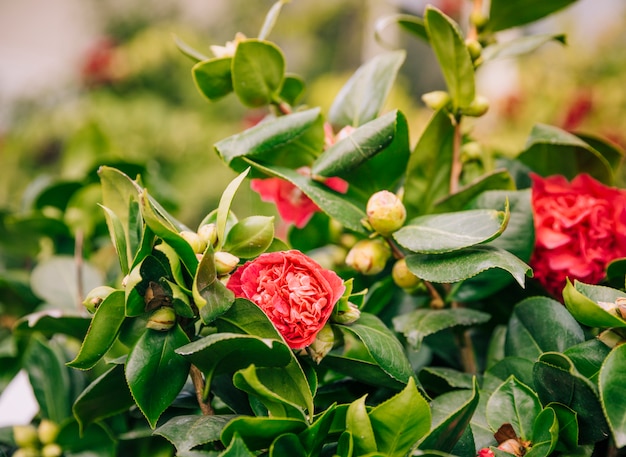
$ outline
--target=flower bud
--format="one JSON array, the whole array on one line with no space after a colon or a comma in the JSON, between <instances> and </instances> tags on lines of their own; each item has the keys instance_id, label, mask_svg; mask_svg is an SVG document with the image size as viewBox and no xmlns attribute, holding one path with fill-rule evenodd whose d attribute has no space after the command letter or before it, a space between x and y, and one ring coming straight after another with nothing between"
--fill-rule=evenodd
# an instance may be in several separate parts
<instances>
[{"instance_id":1,"label":"flower bud","mask_svg":"<svg viewBox=\"0 0 626 457\"><path fill-rule=\"evenodd\" d=\"M176 315L173 309L168 306L164 306L154 311L146 324L146 328L159 331L166 331L170 329L175 325L176 321Z\"/></svg>"},{"instance_id":2,"label":"flower bud","mask_svg":"<svg viewBox=\"0 0 626 457\"><path fill-rule=\"evenodd\" d=\"M617 346L625 343L625 339L626 338L612 329L607 329L598 334L597 338L609 348L613 348Z\"/></svg>"},{"instance_id":3,"label":"flower bud","mask_svg":"<svg viewBox=\"0 0 626 457\"><path fill-rule=\"evenodd\" d=\"M214 247L217 240L217 226L213 223L203 225L199 228L197 233L200 239L207 247L209 245Z\"/></svg>"},{"instance_id":4,"label":"flower bud","mask_svg":"<svg viewBox=\"0 0 626 457\"><path fill-rule=\"evenodd\" d=\"M379 239L366 239L358 242L351 248L346 257L345 261L348 266L365 275L374 275L379 273L385 268L387 260L391 257L391 252L389 246Z\"/></svg>"},{"instance_id":5,"label":"flower bud","mask_svg":"<svg viewBox=\"0 0 626 457\"><path fill-rule=\"evenodd\" d=\"M46 445L55 442L58 435L60 429L58 424L52 421L47 419L43 419L40 423L37 430L39 440L42 444Z\"/></svg>"},{"instance_id":6,"label":"flower bud","mask_svg":"<svg viewBox=\"0 0 626 457\"><path fill-rule=\"evenodd\" d=\"M336 315L332 317L333 321L337 323L346 325L351 324L355 322L360 318L361 312L359 308L355 304L348 302L348 309L339 311Z\"/></svg>"},{"instance_id":7,"label":"flower bud","mask_svg":"<svg viewBox=\"0 0 626 457\"><path fill-rule=\"evenodd\" d=\"M42 448L41 455L43 457L61 457L63 453L63 451L59 444L53 443L51 443L46 445Z\"/></svg>"},{"instance_id":8,"label":"flower bud","mask_svg":"<svg viewBox=\"0 0 626 457\"><path fill-rule=\"evenodd\" d=\"M479 117L485 114L488 110L489 106L489 102L487 98L478 94L474 99L468 107L462 108L462 114L469 116L475 117Z\"/></svg>"},{"instance_id":9,"label":"flower bud","mask_svg":"<svg viewBox=\"0 0 626 457\"><path fill-rule=\"evenodd\" d=\"M83 302L83 304L89 313L94 313L98 307L106 297L116 289L108 286L98 286L90 291L87 296Z\"/></svg>"},{"instance_id":10,"label":"flower bud","mask_svg":"<svg viewBox=\"0 0 626 457\"><path fill-rule=\"evenodd\" d=\"M40 457L41 454L39 453L38 449L31 447L28 447L24 448L20 448L15 451L12 455L12 457Z\"/></svg>"},{"instance_id":11,"label":"flower bud","mask_svg":"<svg viewBox=\"0 0 626 457\"><path fill-rule=\"evenodd\" d=\"M482 12L478 11L472 11L470 14L469 19L471 23L472 24L479 30L480 30L485 27L488 21L488 17L483 14Z\"/></svg>"},{"instance_id":12,"label":"flower bud","mask_svg":"<svg viewBox=\"0 0 626 457\"><path fill-rule=\"evenodd\" d=\"M395 284L400 288L409 290L415 288L421 283L421 279L414 275L408 268L406 263L406 259L403 258L396 261L392 269L392 278Z\"/></svg>"},{"instance_id":13,"label":"flower bud","mask_svg":"<svg viewBox=\"0 0 626 457\"><path fill-rule=\"evenodd\" d=\"M19 425L13 426L14 441L17 446L22 448L26 448L38 446L39 440L36 428L33 425L29 424L27 425Z\"/></svg>"},{"instance_id":14,"label":"flower bud","mask_svg":"<svg viewBox=\"0 0 626 457\"><path fill-rule=\"evenodd\" d=\"M306 349L307 352L318 365L324 357L332 350L334 343L334 333L330 325L326 323L318 333L315 339Z\"/></svg>"},{"instance_id":15,"label":"flower bud","mask_svg":"<svg viewBox=\"0 0 626 457\"><path fill-rule=\"evenodd\" d=\"M466 39L465 42L467 48L469 53L472 60L472 61L476 61L481 55L482 49L482 45L475 39Z\"/></svg>"},{"instance_id":16,"label":"flower bud","mask_svg":"<svg viewBox=\"0 0 626 457\"><path fill-rule=\"evenodd\" d=\"M203 253L206 247L206 244L200 237L197 233L190 231L186 230L179 233L179 234L191 247L195 253Z\"/></svg>"},{"instance_id":17,"label":"flower bud","mask_svg":"<svg viewBox=\"0 0 626 457\"><path fill-rule=\"evenodd\" d=\"M451 105L451 98L447 91L434 91L423 94L421 98L425 105L434 110L437 111L443 108L450 107Z\"/></svg>"},{"instance_id":18,"label":"flower bud","mask_svg":"<svg viewBox=\"0 0 626 457\"><path fill-rule=\"evenodd\" d=\"M483 151L481 145L477 142L472 141L466 143L461 146L461 159L463 162L467 162L475 160L481 160Z\"/></svg>"},{"instance_id":19,"label":"flower bud","mask_svg":"<svg viewBox=\"0 0 626 457\"><path fill-rule=\"evenodd\" d=\"M384 190L373 194L368 201L366 211L369 223L374 230L383 236L387 236L402 227L406 218L406 210L402 202L394 193Z\"/></svg>"},{"instance_id":20,"label":"flower bud","mask_svg":"<svg viewBox=\"0 0 626 457\"><path fill-rule=\"evenodd\" d=\"M219 251L214 254L214 259L216 271L219 277L220 276L228 274L234 270L238 264L240 259L237 257L227 252L223 251Z\"/></svg>"}]
</instances>

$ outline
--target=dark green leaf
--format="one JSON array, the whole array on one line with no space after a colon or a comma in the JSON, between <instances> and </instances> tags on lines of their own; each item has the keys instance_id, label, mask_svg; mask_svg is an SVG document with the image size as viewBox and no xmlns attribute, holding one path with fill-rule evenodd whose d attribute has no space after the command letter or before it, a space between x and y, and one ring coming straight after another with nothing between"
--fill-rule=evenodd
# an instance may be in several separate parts
<instances>
[{"instance_id":1,"label":"dark green leaf","mask_svg":"<svg viewBox=\"0 0 626 457\"><path fill-rule=\"evenodd\" d=\"M419 379L427 392L437 394L442 394L453 390L462 389L471 389L473 382L473 375L467 373L463 373L451 368L428 366L422 368L419 372Z\"/></svg>"},{"instance_id":2,"label":"dark green leaf","mask_svg":"<svg viewBox=\"0 0 626 457\"><path fill-rule=\"evenodd\" d=\"M624 150L618 145L603 137L600 137L585 133L575 132L576 136L599 152L608 162L613 170L617 170L622 165L625 154Z\"/></svg>"},{"instance_id":3,"label":"dark green leaf","mask_svg":"<svg viewBox=\"0 0 626 457\"><path fill-rule=\"evenodd\" d=\"M248 448L254 450L268 448L277 436L287 433L293 433L298 434L305 430L307 426L305 421L288 418L256 417L240 416L227 424L222 433L221 438L222 442L226 445L231 444L234 437L238 435L242 438Z\"/></svg>"},{"instance_id":4,"label":"dark green leaf","mask_svg":"<svg viewBox=\"0 0 626 457\"><path fill-rule=\"evenodd\" d=\"M13 332L16 334L23 333L38 332L48 337L58 334L63 334L81 340L85 337L91 322L91 318L59 314L58 310L48 310L27 315L19 319L13 327Z\"/></svg>"},{"instance_id":5,"label":"dark green leaf","mask_svg":"<svg viewBox=\"0 0 626 457\"><path fill-rule=\"evenodd\" d=\"M215 268L214 255L211 246L209 245L203 255L195 275L192 288L194 300L200 311L200 316L205 324L209 324L226 311L232 304L235 298L234 293L225 286L217 277L217 273Z\"/></svg>"},{"instance_id":6,"label":"dark green leaf","mask_svg":"<svg viewBox=\"0 0 626 457\"><path fill-rule=\"evenodd\" d=\"M42 209L48 206L54 207L64 211L73 194L74 194L83 187L82 183L75 181L57 181L48 186L38 195L33 203L35 209Z\"/></svg>"},{"instance_id":7,"label":"dark green leaf","mask_svg":"<svg viewBox=\"0 0 626 457\"><path fill-rule=\"evenodd\" d=\"M617 298L622 298L626 297L624 292L608 287L603 286L589 285L575 280L573 285L568 279L565 287L563 291L563 297L566 307L577 321L587 326L605 328L613 327L622 328L626 327L626 320L622 319L617 313L617 308L615 304Z\"/></svg>"},{"instance_id":8,"label":"dark green leaf","mask_svg":"<svg viewBox=\"0 0 626 457\"><path fill-rule=\"evenodd\" d=\"M566 44L566 37L562 34L540 34L536 35L532 35L519 37L512 40L487 46L481 53L482 60L486 62L494 59L515 57L532 52L549 42L555 41Z\"/></svg>"},{"instance_id":9,"label":"dark green leaf","mask_svg":"<svg viewBox=\"0 0 626 457\"><path fill-rule=\"evenodd\" d=\"M506 380L509 376L514 375L517 380L528 386L533 386L533 362L527 359L519 357L509 356L501 360L492 366L485 374L485 384L482 388L486 388L487 380L487 376L493 376L499 380L498 384Z\"/></svg>"},{"instance_id":10,"label":"dark green leaf","mask_svg":"<svg viewBox=\"0 0 626 457\"><path fill-rule=\"evenodd\" d=\"M93 424L81 431L76 421L65 421L55 442L63 448L63 456L68 457L114 457L116 454L116 444L112 432L103 424L99 423Z\"/></svg>"},{"instance_id":11,"label":"dark green leaf","mask_svg":"<svg viewBox=\"0 0 626 457\"><path fill-rule=\"evenodd\" d=\"M303 79L297 75L291 74L286 74L280 94L280 99L284 101L293 106L300 100L305 90L305 83Z\"/></svg>"},{"instance_id":12,"label":"dark green leaf","mask_svg":"<svg viewBox=\"0 0 626 457\"><path fill-rule=\"evenodd\" d=\"M270 448L270 457L280 457L285 456L302 457L306 457L309 455L300 442L296 434L285 434L278 437L272 444Z\"/></svg>"},{"instance_id":13,"label":"dark green leaf","mask_svg":"<svg viewBox=\"0 0 626 457\"><path fill-rule=\"evenodd\" d=\"M504 423L510 423L518 436L526 441L532 439L533 425L536 416L541 412L541 404L537 395L534 391L511 376L490 396L487 405L487 420L492 430L498 430Z\"/></svg>"},{"instance_id":14,"label":"dark green leaf","mask_svg":"<svg viewBox=\"0 0 626 457\"><path fill-rule=\"evenodd\" d=\"M547 16L575 2L577 0L554 0L547 2L540 0L492 0L490 4L489 21L487 27L493 31L498 31L530 23Z\"/></svg>"},{"instance_id":15,"label":"dark green leaf","mask_svg":"<svg viewBox=\"0 0 626 457\"><path fill-rule=\"evenodd\" d=\"M556 414L559 425L559 441L557 446L562 445L566 450L572 451L578 448L579 429L578 425L576 412L562 404L553 402L545 406L552 408Z\"/></svg>"},{"instance_id":16,"label":"dark green leaf","mask_svg":"<svg viewBox=\"0 0 626 457\"><path fill-rule=\"evenodd\" d=\"M310 456L319 455L327 438L334 418L336 409L335 404L333 404L317 416L313 424L304 431L300 433L299 438L304 448L308 450Z\"/></svg>"},{"instance_id":17,"label":"dark green leaf","mask_svg":"<svg viewBox=\"0 0 626 457\"><path fill-rule=\"evenodd\" d=\"M606 359L600 372L599 381L600 397L603 408L610 427L613 439L617 448L626 447L626 398L624 395L624 379L626 379L626 345L621 345L614 348Z\"/></svg>"},{"instance_id":18,"label":"dark green leaf","mask_svg":"<svg viewBox=\"0 0 626 457\"><path fill-rule=\"evenodd\" d=\"M405 58L405 51L393 51L376 56L360 67L342 88L336 97L329 111L328 117L333 126L340 127L351 125L356 127L364 124L376 118L382 109L396 77L397 73Z\"/></svg>"},{"instance_id":19,"label":"dark green leaf","mask_svg":"<svg viewBox=\"0 0 626 457\"><path fill-rule=\"evenodd\" d=\"M200 445L210 443L219 440L223 429L229 421L236 417L232 415L215 415L209 416L187 415L180 415L170 419L155 430L154 434L163 436L175 446L178 452L186 451Z\"/></svg>"},{"instance_id":20,"label":"dark green leaf","mask_svg":"<svg viewBox=\"0 0 626 457\"><path fill-rule=\"evenodd\" d=\"M246 445L242 439L238 434L235 434L233 438L230 440L230 444L224 452L220 453L220 457L255 457L256 454L250 452Z\"/></svg>"},{"instance_id":21,"label":"dark green leaf","mask_svg":"<svg viewBox=\"0 0 626 457\"><path fill-rule=\"evenodd\" d=\"M270 103L276 100L283 82L285 67L284 56L278 47L271 42L253 39L248 39L238 43L232 62L232 79L233 89L243 104L250 107L259 107Z\"/></svg>"},{"instance_id":22,"label":"dark green leaf","mask_svg":"<svg viewBox=\"0 0 626 457\"><path fill-rule=\"evenodd\" d=\"M403 30L427 42L429 41L428 35L425 27L424 20L420 17L407 14L398 14L396 15L388 16L377 21L375 25L375 37L379 42L384 43L383 34L385 29L392 24L396 24Z\"/></svg>"},{"instance_id":23,"label":"dark green leaf","mask_svg":"<svg viewBox=\"0 0 626 457\"><path fill-rule=\"evenodd\" d=\"M155 256L149 255L142 260L138 265L136 265L128 275L125 289L126 307L126 316L137 316L143 314L146 306L145 295L151 282L158 283L162 277L166 277L168 274L166 268Z\"/></svg>"},{"instance_id":24,"label":"dark green leaf","mask_svg":"<svg viewBox=\"0 0 626 457\"><path fill-rule=\"evenodd\" d=\"M604 361L610 352L610 348L598 339L594 338L583 342L567 349L564 353L574 364L578 372L596 384L598 383L598 378L600 370Z\"/></svg>"},{"instance_id":25,"label":"dark green leaf","mask_svg":"<svg viewBox=\"0 0 626 457\"><path fill-rule=\"evenodd\" d=\"M559 423L557 419L556 411L549 407L545 407L536 418L533 425L533 430L531 438L533 443L531 448L525 456L532 457L547 457L555 449L559 436Z\"/></svg>"},{"instance_id":26,"label":"dark green leaf","mask_svg":"<svg viewBox=\"0 0 626 457\"><path fill-rule=\"evenodd\" d=\"M192 67L192 73L193 79L198 90L210 101L216 101L233 91L233 85L231 71L232 57L223 57L204 60L199 62Z\"/></svg>"}]
</instances>

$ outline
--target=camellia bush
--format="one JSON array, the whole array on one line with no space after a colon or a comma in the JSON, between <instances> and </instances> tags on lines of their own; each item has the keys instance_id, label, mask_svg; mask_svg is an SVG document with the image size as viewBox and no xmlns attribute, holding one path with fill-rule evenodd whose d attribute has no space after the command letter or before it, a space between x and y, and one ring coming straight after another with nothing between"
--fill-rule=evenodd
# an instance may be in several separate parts
<instances>
[{"instance_id":1,"label":"camellia bush","mask_svg":"<svg viewBox=\"0 0 626 457\"><path fill-rule=\"evenodd\" d=\"M179 49L192 60L191 75L200 94L213 104L232 93L246 107L267 111L259 123L214 144L216 155L237 174L199 226L189 228L169 213L142 179L110 166L100 167L101 206L120 267L81 298L85 309L73 313L45 311L25 316L13 325L14 355L6 371L13 375L19 365L27 371L40 411L32 423L1 429L0 440L9 456L106 456L121 455L346 457L369 456L617 456L626 445L626 283L626 190L621 189L623 153L617 146L594 136L538 123L531 131L524 149L512 158L486 151L472 135L471 120L487 113L489 101L476 92L475 76L489 60L528 53L551 41L565 42L563 35L529 35L501 43L499 32L537 21L574 1L492 0L487 12L477 0L467 31L437 8L427 6L422 17L404 15L382 18L377 31L396 26L431 46L447 87L421 97L433 113L419 136L410 140L409 123L402 111L384 108L406 54L402 49L381 53L358 69L337 94L328 112L300 103L306 86L300 77L286 72L285 54L268 38L286 0L273 5L257 38L238 33L226 46L210 46L211 57L178 40ZM278 216L234 214L231 207L241 186L250 186L263 200L275 203ZM79 255L76 261L81 281L85 281Z\"/></svg>"}]
</instances>

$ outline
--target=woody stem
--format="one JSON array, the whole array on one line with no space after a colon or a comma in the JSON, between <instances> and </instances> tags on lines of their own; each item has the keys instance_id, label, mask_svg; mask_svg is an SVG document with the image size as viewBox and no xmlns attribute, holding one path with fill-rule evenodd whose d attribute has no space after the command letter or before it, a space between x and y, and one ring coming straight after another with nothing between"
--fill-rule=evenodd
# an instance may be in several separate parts
<instances>
[{"instance_id":1,"label":"woody stem","mask_svg":"<svg viewBox=\"0 0 626 457\"><path fill-rule=\"evenodd\" d=\"M196 397L202 413L206 416L210 415L214 415L214 411L212 407L208 398L205 399L205 391L206 387L204 379L202 373L195 365L191 365L190 372L190 376L196 392Z\"/></svg>"}]
</instances>

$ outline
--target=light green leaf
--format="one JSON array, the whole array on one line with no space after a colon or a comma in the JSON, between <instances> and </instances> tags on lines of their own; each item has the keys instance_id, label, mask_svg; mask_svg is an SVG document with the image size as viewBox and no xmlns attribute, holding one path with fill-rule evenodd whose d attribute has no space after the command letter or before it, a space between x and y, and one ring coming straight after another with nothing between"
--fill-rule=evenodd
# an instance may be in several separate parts
<instances>
[{"instance_id":1,"label":"light green leaf","mask_svg":"<svg viewBox=\"0 0 626 457\"><path fill-rule=\"evenodd\" d=\"M614 440L616 448L621 448L626 446L626 400L624 379L626 379L626 345L621 345L614 348L606 359L600 372L599 380L600 400Z\"/></svg>"},{"instance_id":2,"label":"light green leaf","mask_svg":"<svg viewBox=\"0 0 626 457\"><path fill-rule=\"evenodd\" d=\"M209 59L209 57L203 54L192 47L179 37L173 33L173 38L176 45L181 52L196 62L204 61Z\"/></svg>"},{"instance_id":3,"label":"light green leaf","mask_svg":"<svg viewBox=\"0 0 626 457\"><path fill-rule=\"evenodd\" d=\"M284 4L289 3L290 0L280 0L274 3L266 15L263 25L257 39L262 40L266 40L269 35L274 27L279 15Z\"/></svg>"},{"instance_id":4,"label":"light green leaf","mask_svg":"<svg viewBox=\"0 0 626 457\"><path fill-rule=\"evenodd\" d=\"M389 25L396 24L403 30L427 42L429 41L429 39L423 18L407 14L398 14L385 17L378 20L375 25L375 37L377 41L383 44L387 44L383 37L384 31ZM389 44L395 46L395 43Z\"/></svg>"},{"instance_id":5,"label":"light green leaf","mask_svg":"<svg viewBox=\"0 0 626 457\"><path fill-rule=\"evenodd\" d=\"M609 328L611 327L622 328L626 327L626 321L617 315L617 311L615 301L619 298L626 298L626 293L609 287L603 286L589 285L575 280L573 285L567 278L566 286L563 291L563 299L568 310L578 322L591 327ZM613 308L612 312L607 311L607 307Z\"/></svg>"},{"instance_id":6,"label":"light green leaf","mask_svg":"<svg viewBox=\"0 0 626 457\"><path fill-rule=\"evenodd\" d=\"M285 61L281 50L271 42L253 39L248 39L238 43L232 62L231 68L233 88L242 103L250 107L259 107L275 102L283 82L285 70Z\"/></svg>"},{"instance_id":7,"label":"light green leaf","mask_svg":"<svg viewBox=\"0 0 626 457\"><path fill-rule=\"evenodd\" d=\"M531 457L547 457L555 449L559 436L559 423L557 419L556 412L551 407L546 407L537 416L533 425L533 432L531 437L533 444L526 456Z\"/></svg>"},{"instance_id":8,"label":"light green leaf","mask_svg":"<svg viewBox=\"0 0 626 457\"><path fill-rule=\"evenodd\" d=\"M285 456L296 457L307 457L309 455L302 445L297 435L293 434L285 434L278 437L272 444L270 448L270 457L281 457Z\"/></svg>"},{"instance_id":9,"label":"light green leaf","mask_svg":"<svg viewBox=\"0 0 626 457\"><path fill-rule=\"evenodd\" d=\"M492 430L498 430L500 426L506 423L510 423L518 436L526 441L532 439L533 425L536 416L540 413L542 408L539 399L534 391L511 376L505 381L500 386L490 397L487 404L487 420Z\"/></svg>"},{"instance_id":10,"label":"light green leaf","mask_svg":"<svg viewBox=\"0 0 626 457\"><path fill-rule=\"evenodd\" d=\"M221 453L219 457L255 457L256 454L250 452L246 445L239 435L235 434L226 450Z\"/></svg>"},{"instance_id":11,"label":"light green leaf","mask_svg":"<svg viewBox=\"0 0 626 457\"><path fill-rule=\"evenodd\" d=\"M209 245L203 255L195 275L192 287L194 301L199 309L201 318L205 324L209 324L214 321L217 317L227 311L234 301L235 297L233 292L224 285L217 277L212 247Z\"/></svg>"},{"instance_id":12,"label":"light green leaf","mask_svg":"<svg viewBox=\"0 0 626 457\"><path fill-rule=\"evenodd\" d=\"M574 3L577 0L554 0L547 2L540 0L492 0L490 3L489 20L487 26L489 30L498 31L530 23L547 16Z\"/></svg>"},{"instance_id":13,"label":"light green leaf","mask_svg":"<svg viewBox=\"0 0 626 457\"><path fill-rule=\"evenodd\" d=\"M213 415L209 416L187 415L180 415L173 417L156 429L153 433L164 437L174 445L178 452L186 451L200 445L218 441L223 429L229 421L237 417L233 415Z\"/></svg>"},{"instance_id":14,"label":"light green leaf","mask_svg":"<svg viewBox=\"0 0 626 457\"><path fill-rule=\"evenodd\" d=\"M381 111L405 57L405 51L394 51L381 54L373 58L359 68L342 88L336 97L329 111L328 117L330 122L337 127L350 125L357 127L375 119Z\"/></svg>"},{"instance_id":15,"label":"light green leaf","mask_svg":"<svg viewBox=\"0 0 626 457\"><path fill-rule=\"evenodd\" d=\"M222 432L221 439L225 445L231 445L234 439L239 435L246 445L250 450L266 449L270 446L274 439L283 434L288 433L298 434L306 429L307 425L305 421L290 418L257 417L243 416L239 416L228 423Z\"/></svg>"},{"instance_id":16,"label":"light green leaf","mask_svg":"<svg viewBox=\"0 0 626 457\"><path fill-rule=\"evenodd\" d=\"M270 246L274 238L274 218L263 216L250 216L236 223L228 233L223 249L224 251L241 258L252 258L256 257L267 250Z\"/></svg>"},{"instance_id":17,"label":"light green leaf","mask_svg":"<svg viewBox=\"0 0 626 457\"><path fill-rule=\"evenodd\" d=\"M444 77L455 110L466 107L474 100L475 94L474 68L472 60L459 27L455 22L433 6L428 6L425 13L425 22L431 45L435 53Z\"/></svg>"},{"instance_id":18,"label":"light green leaf","mask_svg":"<svg viewBox=\"0 0 626 457\"><path fill-rule=\"evenodd\" d=\"M232 61L232 57L221 57L223 58L204 59L196 64L192 68L192 74L194 82L199 92L205 96L209 101L216 101L227 95L233 91L233 86L231 70Z\"/></svg>"},{"instance_id":19,"label":"light green leaf","mask_svg":"<svg viewBox=\"0 0 626 457\"><path fill-rule=\"evenodd\" d=\"M481 53L482 61L485 62L495 59L515 57L532 52L549 42L554 41L566 44L566 37L562 34L539 34L537 35L532 35L519 37L509 41L498 43L485 47Z\"/></svg>"},{"instance_id":20,"label":"light green leaf","mask_svg":"<svg viewBox=\"0 0 626 457\"><path fill-rule=\"evenodd\" d=\"M358 455L363 455L368 453L377 451L377 445L372 424L368 414L365 403L366 395L350 403L346 416L346 431L350 433L353 439L354 447L354 452Z\"/></svg>"},{"instance_id":21,"label":"light green leaf","mask_svg":"<svg viewBox=\"0 0 626 457\"><path fill-rule=\"evenodd\" d=\"M230 208L236 192L251 169L247 168L228 184L221 196L217 211L216 222L218 243L216 249L220 251L226 239L226 227L230 212Z\"/></svg>"}]
</instances>

